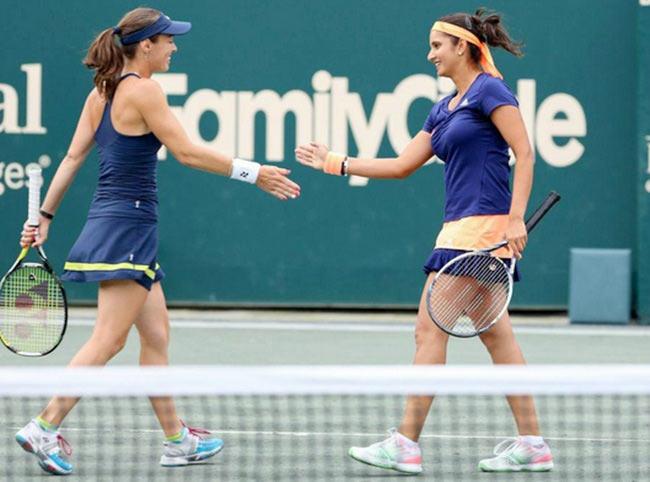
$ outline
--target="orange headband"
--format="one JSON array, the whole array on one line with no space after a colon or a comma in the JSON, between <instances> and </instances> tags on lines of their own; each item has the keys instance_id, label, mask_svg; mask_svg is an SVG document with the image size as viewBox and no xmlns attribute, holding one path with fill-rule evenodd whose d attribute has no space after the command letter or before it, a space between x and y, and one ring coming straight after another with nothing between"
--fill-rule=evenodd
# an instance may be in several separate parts
<instances>
[{"instance_id":1,"label":"orange headband","mask_svg":"<svg viewBox=\"0 0 650 482\"><path fill-rule=\"evenodd\" d=\"M453 24L445 22L437 21L433 25L432 30L441 32L463 39L479 48L481 53L481 57L480 64L484 71L489 74L500 79L503 79L503 77L496 67L487 44L479 40L478 37L468 30Z\"/></svg>"}]
</instances>

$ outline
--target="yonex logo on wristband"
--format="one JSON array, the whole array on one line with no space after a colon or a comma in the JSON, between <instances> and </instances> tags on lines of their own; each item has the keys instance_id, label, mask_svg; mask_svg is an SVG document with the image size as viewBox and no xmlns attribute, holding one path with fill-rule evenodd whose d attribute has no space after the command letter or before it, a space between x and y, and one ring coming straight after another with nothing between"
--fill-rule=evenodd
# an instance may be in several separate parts
<instances>
[{"instance_id":1,"label":"yonex logo on wristband","mask_svg":"<svg viewBox=\"0 0 650 482\"><path fill-rule=\"evenodd\" d=\"M256 183L258 175L261 165L255 162L243 160L243 159L234 158L230 178L253 184Z\"/></svg>"}]
</instances>

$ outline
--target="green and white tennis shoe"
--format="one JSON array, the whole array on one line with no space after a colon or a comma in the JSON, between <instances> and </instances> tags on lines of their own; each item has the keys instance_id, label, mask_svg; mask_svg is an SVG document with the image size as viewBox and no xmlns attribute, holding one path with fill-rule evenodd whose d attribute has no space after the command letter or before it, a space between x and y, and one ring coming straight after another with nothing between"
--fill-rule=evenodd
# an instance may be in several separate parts
<instances>
[{"instance_id":1,"label":"green and white tennis shoe","mask_svg":"<svg viewBox=\"0 0 650 482\"><path fill-rule=\"evenodd\" d=\"M389 437L382 441L366 447L350 447L348 454L354 459L360 462L373 466L385 469L389 469L408 474L418 474L422 472L422 460L421 451L418 443L410 440L398 432L393 428L388 431Z\"/></svg>"},{"instance_id":2,"label":"green and white tennis shoe","mask_svg":"<svg viewBox=\"0 0 650 482\"><path fill-rule=\"evenodd\" d=\"M553 467L553 458L548 444L540 437L536 444L525 440L525 437L519 437L514 439L507 439L498 444L494 450L495 457L486 459L480 461L478 466L480 470L487 472L539 472L550 471Z\"/></svg>"}]
</instances>

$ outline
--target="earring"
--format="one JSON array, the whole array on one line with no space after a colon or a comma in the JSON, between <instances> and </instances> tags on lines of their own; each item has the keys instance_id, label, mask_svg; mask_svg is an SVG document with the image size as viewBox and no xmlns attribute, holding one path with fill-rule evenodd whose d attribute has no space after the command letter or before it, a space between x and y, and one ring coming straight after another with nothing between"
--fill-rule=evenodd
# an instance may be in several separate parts
<instances>
[{"instance_id":1,"label":"earring","mask_svg":"<svg viewBox=\"0 0 650 482\"><path fill-rule=\"evenodd\" d=\"M462 56L463 52L460 52L459 50L458 55L458 56Z\"/></svg>"}]
</instances>

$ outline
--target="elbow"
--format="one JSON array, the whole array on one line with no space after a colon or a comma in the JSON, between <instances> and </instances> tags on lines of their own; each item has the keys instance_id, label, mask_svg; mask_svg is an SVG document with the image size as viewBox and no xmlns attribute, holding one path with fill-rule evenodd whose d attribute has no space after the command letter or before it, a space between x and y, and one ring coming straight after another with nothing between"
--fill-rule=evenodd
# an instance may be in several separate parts
<instances>
[{"instance_id":1,"label":"elbow","mask_svg":"<svg viewBox=\"0 0 650 482\"><path fill-rule=\"evenodd\" d=\"M525 149L520 150L519 152L515 152L515 158L517 163L519 163L531 166L534 164L534 157L533 150L529 144Z\"/></svg>"},{"instance_id":2,"label":"elbow","mask_svg":"<svg viewBox=\"0 0 650 482\"><path fill-rule=\"evenodd\" d=\"M414 171L414 170L407 167L401 166L396 166L393 177L396 179L402 180L405 179L411 175Z\"/></svg>"},{"instance_id":3,"label":"elbow","mask_svg":"<svg viewBox=\"0 0 650 482\"><path fill-rule=\"evenodd\" d=\"M67 166L75 171L78 170L83 163L86 157L87 153L82 152L68 151L62 161L62 164Z\"/></svg>"},{"instance_id":4,"label":"elbow","mask_svg":"<svg viewBox=\"0 0 650 482\"><path fill-rule=\"evenodd\" d=\"M185 166L188 167L192 168L194 165L191 158L190 157L180 156L175 156L179 162L180 163Z\"/></svg>"},{"instance_id":5,"label":"elbow","mask_svg":"<svg viewBox=\"0 0 650 482\"><path fill-rule=\"evenodd\" d=\"M185 151L181 151L179 152L175 152L173 153L174 157L178 160L178 162L187 167L193 168L195 164L194 159L190 152Z\"/></svg>"},{"instance_id":6,"label":"elbow","mask_svg":"<svg viewBox=\"0 0 650 482\"><path fill-rule=\"evenodd\" d=\"M395 179L403 180L410 176L417 168L419 166L413 166L413 164L406 159L398 156L392 164L393 170L391 177Z\"/></svg>"},{"instance_id":7,"label":"elbow","mask_svg":"<svg viewBox=\"0 0 650 482\"><path fill-rule=\"evenodd\" d=\"M188 142L175 147L176 148L170 150L174 157L183 165L190 168L200 168L203 163L201 162L205 157L205 153L195 145L189 142Z\"/></svg>"},{"instance_id":8,"label":"elbow","mask_svg":"<svg viewBox=\"0 0 650 482\"><path fill-rule=\"evenodd\" d=\"M409 171L401 169L401 170L396 171L394 178L400 180L406 179L411 174Z\"/></svg>"}]
</instances>

